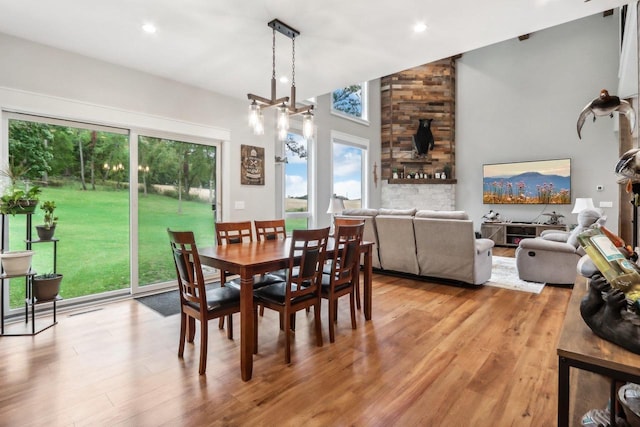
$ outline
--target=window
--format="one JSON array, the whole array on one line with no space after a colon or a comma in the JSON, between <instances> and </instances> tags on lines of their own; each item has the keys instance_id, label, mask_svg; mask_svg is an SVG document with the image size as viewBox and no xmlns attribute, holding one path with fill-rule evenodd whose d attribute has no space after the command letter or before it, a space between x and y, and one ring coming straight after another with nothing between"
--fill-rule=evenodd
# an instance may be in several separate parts
<instances>
[{"instance_id":1,"label":"window","mask_svg":"<svg viewBox=\"0 0 640 427\"><path fill-rule=\"evenodd\" d=\"M333 190L333 195L342 198L346 209L367 207L366 199L367 189L367 171L368 140L345 134L333 131L332 134L332 166L333 172L332 176Z\"/></svg>"},{"instance_id":2,"label":"window","mask_svg":"<svg viewBox=\"0 0 640 427\"><path fill-rule=\"evenodd\" d=\"M147 290L149 285L175 280L176 273L172 258L168 255L166 243L168 239L166 229L193 231L199 246L211 242L215 217L216 187L217 180L216 169L217 147L149 136L138 136L138 284Z\"/></svg>"},{"instance_id":3,"label":"window","mask_svg":"<svg viewBox=\"0 0 640 427\"><path fill-rule=\"evenodd\" d=\"M332 94L332 113L355 120L368 123L367 97L368 83L363 83L357 84L334 90Z\"/></svg>"},{"instance_id":4,"label":"window","mask_svg":"<svg viewBox=\"0 0 640 427\"><path fill-rule=\"evenodd\" d=\"M10 162L3 159L0 168L5 169L8 163L26 166L20 185L41 185L40 204L49 199L57 203L55 214L59 218L54 237L59 239L56 271L64 275L61 291L62 304L75 303L106 296L146 291L174 285L175 271L168 247L167 229L193 230L200 245L211 244L217 189L219 185L217 162L220 145L207 138L196 137L183 141L165 138L160 135L140 136L133 130L19 114L7 113L8 146L0 147L8 153ZM24 250L26 215L8 216L8 243L11 250ZM52 245L36 245L32 266L39 274L53 271ZM5 308L15 312L24 306L24 284L12 283L8 288L9 298L5 298ZM43 222L43 211L37 207L33 217L33 226ZM207 274L216 275L212 268Z\"/></svg>"},{"instance_id":5,"label":"window","mask_svg":"<svg viewBox=\"0 0 640 427\"><path fill-rule=\"evenodd\" d=\"M59 240L57 258L57 272L64 275L60 294L66 299L130 288L129 215L130 210L129 187L129 136L126 130L32 116L10 115L9 120L9 163L15 165L24 164L28 169L23 175L24 179L41 186L40 203L50 200L57 204L55 215L59 217L55 235ZM9 217L9 245L12 250L24 249L25 216ZM32 263L35 271L44 273L53 271L51 245L37 245ZM10 289L11 308L24 306L24 287L12 285ZM43 211L37 207L33 217L33 226L43 221Z\"/></svg>"},{"instance_id":6,"label":"window","mask_svg":"<svg viewBox=\"0 0 640 427\"><path fill-rule=\"evenodd\" d=\"M287 232L296 229L306 229L309 227L310 209L310 182L309 147L308 142L301 134L290 131L284 144L284 155L287 160L284 170L285 177L284 181L285 211L285 217Z\"/></svg>"}]
</instances>

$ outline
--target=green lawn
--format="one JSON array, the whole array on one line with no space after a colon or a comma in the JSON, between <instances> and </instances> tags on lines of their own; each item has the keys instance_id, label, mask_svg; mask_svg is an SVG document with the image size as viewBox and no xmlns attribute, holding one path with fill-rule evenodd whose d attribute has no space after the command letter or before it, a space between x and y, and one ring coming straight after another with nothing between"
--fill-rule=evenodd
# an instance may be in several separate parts
<instances>
[{"instance_id":1,"label":"green lawn","mask_svg":"<svg viewBox=\"0 0 640 427\"><path fill-rule=\"evenodd\" d=\"M59 219L54 236L59 239L57 272L64 274L60 296L68 298L130 287L129 270L129 195L127 190L80 191L75 185L61 188L44 188L40 200L55 200L58 207L55 212ZM193 230L200 246L213 244L213 220L210 204L182 201L182 213L178 214L178 200L152 194L139 198L140 268L141 282L167 280L175 275L170 254L166 228L186 230ZM33 266L38 273L53 271L52 255L53 245L48 243L33 244L34 252ZM15 250L24 249L26 216L17 215L10 218L10 249ZM10 288L11 308L21 305L24 298L24 280L13 279ZM33 217L33 226L42 223L43 212L38 207ZM38 239L34 228L33 239Z\"/></svg>"},{"instance_id":2,"label":"green lawn","mask_svg":"<svg viewBox=\"0 0 640 427\"><path fill-rule=\"evenodd\" d=\"M130 287L129 231L129 190L100 189L96 191L82 191L76 183L63 187L44 187L40 200L55 200L57 207L55 214L60 218L54 234L58 241L57 272L64 275L61 290L61 297L70 298ZM193 230L199 247L214 245L215 238L211 206L207 203L182 201L179 210L179 200L155 194L141 195L139 197L139 284L149 284L175 279L175 272L170 252L166 229ZM53 243L33 244L34 255L32 267L39 273L53 272ZM10 250L21 250L25 249L26 225L26 215L18 215L10 217ZM24 300L24 279L12 279L10 286L10 303L12 308L20 306ZM307 221L303 218L287 220L287 229L306 228ZM43 213L39 206L33 216L33 226L42 223ZM38 239L34 227L32 239Z\"/></svg>"}]
</instances>

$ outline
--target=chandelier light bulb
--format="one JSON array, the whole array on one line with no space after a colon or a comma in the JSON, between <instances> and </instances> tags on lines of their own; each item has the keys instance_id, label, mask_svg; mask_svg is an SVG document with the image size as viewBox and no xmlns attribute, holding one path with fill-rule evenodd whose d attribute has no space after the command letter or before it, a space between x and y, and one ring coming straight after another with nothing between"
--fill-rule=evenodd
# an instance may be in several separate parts
<instances>
[{"instance_id":1,"label":"chandelier light bulb","mask_svg":"<svg viewBox=\"0 0 640 427\"><path fill-rule=\"evenodd\" d=\"M289 115L287 107L284 103L282 105L278 107L278 113L277 126L279 130L280 130L284 129L285 131L289 129Z\"/></svg>"},{"instance_id":2,"label":"chandelier light bulb","mask_svg":"<svg viewBox=\"0 0 640 427\"><path fill-rule=\"evenodd\" d=\"M305 139L309 139L313 136L314 128L314 115L308 112L304 114L303 115L303 135Z\"/></svg>"},{"instance_id":3,"label":"chandelier light bulb","mask_svg":"<svg viewBox=\"0 0 640 427\"><path fill-rule=\"evenodd\" d=\"M288 134L288 129L280 128L278 131L278 137L280 141L286 141Z\"/></svg>"},{"instance_id":4,"label":"chandelier light bulb","mask_svg":"<svg viewBox=\"0 0 640 427\"><path fill-rule=\"evenodd\" d=\"M255 128L259 119L260 109L261 111L260 107L255 100L250 104L249 109L249 113L248 117L249 125L252 129L256 129Z\"/></svg>"},{"instance_id":5,"label":"chandelier light bulb","mask_svg":"<svg viewBox=\"0 0 640 427\"><path fill-rule=\"evenodd\" d=\"M256 122L255 123L253 127L253 131L254 135L263 135L264 133L264 116L261 110L259 109L258 109Z\"/></svg>"}]
</instances>

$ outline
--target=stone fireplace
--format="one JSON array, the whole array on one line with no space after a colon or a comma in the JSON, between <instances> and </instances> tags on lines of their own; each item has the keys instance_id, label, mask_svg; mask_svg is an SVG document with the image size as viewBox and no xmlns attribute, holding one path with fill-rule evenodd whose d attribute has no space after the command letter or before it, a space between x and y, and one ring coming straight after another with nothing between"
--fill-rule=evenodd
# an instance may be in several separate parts
<instances>
[{"instance_id":1,"label":"stone fireplace","mask_svg":"<svg viewBox=\"0 0 640 427\"><path fill-rule=\"evenodd\" d=\"M431 184L415 184L409 183L393 184L389 184L387 180L381 180L381 207L393 209L408 209L412 208L421 209L444 210L455 210L455 183Z\"/></svg>"}]
</instances>

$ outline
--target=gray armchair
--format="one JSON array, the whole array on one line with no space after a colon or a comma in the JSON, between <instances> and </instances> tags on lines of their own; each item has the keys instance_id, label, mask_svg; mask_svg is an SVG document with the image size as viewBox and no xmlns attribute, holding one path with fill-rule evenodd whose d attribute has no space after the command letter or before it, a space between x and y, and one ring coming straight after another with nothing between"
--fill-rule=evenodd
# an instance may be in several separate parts
<instances>
[{"instance_id":1,"label":"gray armchair","mask_svg":"<svg viewBox=\"0 0 640 427\"><path fill-rule=\"evenodd\" d=\"M578 234L596 223L603 225L607 218L595 209L585 209L578 216L578 226L570 232L547 230L538 237L521 240L516 251L516 264L520 280L543 283L562 284L574 284L577 274L577 263L585 253L577 239Z\"/></svg>"}]
</instances>

